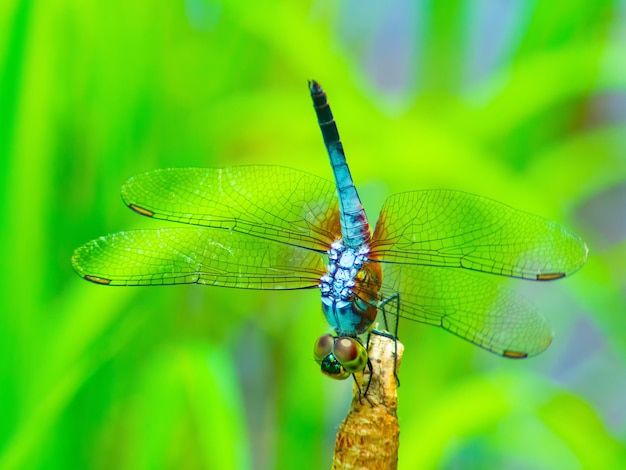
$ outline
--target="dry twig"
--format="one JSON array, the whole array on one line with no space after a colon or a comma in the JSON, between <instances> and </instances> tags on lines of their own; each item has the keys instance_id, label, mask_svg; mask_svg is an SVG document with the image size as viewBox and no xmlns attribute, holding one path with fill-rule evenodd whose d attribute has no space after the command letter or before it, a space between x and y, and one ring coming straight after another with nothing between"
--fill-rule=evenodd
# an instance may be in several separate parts
<instances>
[{"instance_id":1,"label":"dry twig","mask_svg":"<svg viewBox=\"0 0 626 470\"><path fill-rule=\"evenodd\" d=\"M337 434L332 470L357 469L361 470L369 469L384 470L397 468L399 441L399 427L396 413L397 407L397 381L394 375L394 358L397 362L395 370L398 370L404 346L390 338L375 334L370 337L369 354L373 371L366 397L362 397L355 382L352 405ZM369 371L355 375L362 392L365 390L370 377ZM397 344L397 354L393 353Z\"/></svg>"}]
</instances>

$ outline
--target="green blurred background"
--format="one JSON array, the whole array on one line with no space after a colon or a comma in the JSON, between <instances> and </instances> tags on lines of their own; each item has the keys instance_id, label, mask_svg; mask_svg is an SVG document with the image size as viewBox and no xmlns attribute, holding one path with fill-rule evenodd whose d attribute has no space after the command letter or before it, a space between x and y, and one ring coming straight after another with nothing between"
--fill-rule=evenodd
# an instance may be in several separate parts
<instances>
[{"instance_id":1,"label":"green blurred background","mask_svg":"<svg viewBox=\"0 0 626 470\"><path fill-rule=\"evenodd\" d=\"M401 468L613 469L626 463L626 8L625 1L389 1L197 0L177 1L3 0L0 4L0 120L2 289L0 313L0 469L113 468L184 468L329 469L335 433L350 403L350 381L338 383L322 377L312 358L312 343L326 329L317 292L246 292L195 286L152 288L107 288L82 281L69 266L73 249L96 236L125 229L166 225L132 214L119 200L119 186L130 175L163 167L280 164L331 177L307 88L306 79L317 78L329 94L357 186L372 220L387 195L412 189L452 188L485 195L560 222L582 235L591 247L588 265L573 277L553 283L509 282L509 286L531 299L551 322L556 333L554 344L540 356L520 362L501 359L435 328L403 322L400 332L406 351L400 375Z\"/></svg>"}]
</instances>

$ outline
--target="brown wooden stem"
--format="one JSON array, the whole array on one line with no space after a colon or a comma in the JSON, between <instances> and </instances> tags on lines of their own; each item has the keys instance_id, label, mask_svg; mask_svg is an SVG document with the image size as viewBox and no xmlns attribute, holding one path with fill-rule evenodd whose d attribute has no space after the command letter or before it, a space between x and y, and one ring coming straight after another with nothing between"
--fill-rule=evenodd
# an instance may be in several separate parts
<instances>
[{"instance_id":1,"label":"brown wooden stem","mask_svg":"<svg viewBox=\"0 0 626 470\"><path fill-rule=\"evenodd\" d=\"M370 337L369 355L372 366L371 382L368 369L356 375L353 400L348 414L340 426L336 439L332 470L352 469L369 469L384 470L397 468L399 441L399 427L397 417L397 381L394 375L394 360L397 360L395 371L398 371L403 350L403 344L383 336L374 334ZM362 392L367 388L370 381L366 397L362 397ZM393 353L397 346L397 353ZM356 384L360 385L360 392Z\"/></svg>"}]
</instances>

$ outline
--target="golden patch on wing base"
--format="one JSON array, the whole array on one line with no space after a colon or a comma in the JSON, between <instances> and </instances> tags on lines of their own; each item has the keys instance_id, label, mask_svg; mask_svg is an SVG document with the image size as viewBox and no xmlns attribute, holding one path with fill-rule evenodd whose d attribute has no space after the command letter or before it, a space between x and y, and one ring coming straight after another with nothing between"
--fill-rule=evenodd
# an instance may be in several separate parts
<instances>
[{"instance_id":1,"label":"golden patch on wing base","mask_svg":"<svg viewBox=\"0 0 626 470\"><path fill-rule=\"evenodd\" d=\"M110 279L101 278L96 276L86 275L83 278L91 282L98 284L104 285L108 285L112 282L111 281Z\"/></svg>"},{"instance_id":2,"label":"golden patch on wing base","mask_svg":"<svg viewBox=\"0 0 626 470\"><path fill-rule=\"evenodd\" d=\"M557 272L558 273L552 273L538 274L537 276L537 280L542 281L552 280L559 279L565 277L566 274Z\"/></svg>"},{"instance_id":3,"label":"golden patch on wing base","mask_svg":"<svg viewBox=\"0 0 626 470\"><path fill-rule=\"evenodd\" d=\"M153 217L155 213L149 210L133 204L129 204L128 207L134 211L144 216Z\"/></svg>"},{"instance_id":4,"label":"golden patch on wing base","mask_svg":"<svg viewBox=\"0 0 626 470\"><path fill-rule=\"evenodd\" d=\"M527 353L520 352L516 351L506 350L503 352L503 356L509 358L516 359L520 359L528 357Z\"/></svg>"}]
</instances>

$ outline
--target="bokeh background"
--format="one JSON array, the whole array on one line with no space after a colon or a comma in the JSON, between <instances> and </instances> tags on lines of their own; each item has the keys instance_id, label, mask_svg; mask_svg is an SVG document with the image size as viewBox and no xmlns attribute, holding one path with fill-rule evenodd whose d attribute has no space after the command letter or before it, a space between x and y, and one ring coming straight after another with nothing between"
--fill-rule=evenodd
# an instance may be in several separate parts
<instances>
[{"instance_id":1,"label":"bokeh background","mask_svg":"<svg viewBox=\"0 0 626 470\"><path fill-rule=\"evenodd\" d=\"M591 250L588 264L574 276L553 283L509 282L509 287L530 298L552 323L557 337L544 354L521 362L501 359L436 328L405 322L399 328L406 350L400 376L401 468L611 469L625 466L626 418L626 10L625 1L577 0L566 2L510 1L312 0L189 0L183 1L3 0L0 4L0 245L2 252L0 322L0 469L114 468L329 469L335 433L350 403L350 383L324 379L312 359L312 343L327 327L320 310L318 292L247 292L196 286L149 288L109 288L84 282L70 268L72 249L107 232L165 225L133 214L120 203L119 186L130 175L163 167L278 164L332 177L307 90L307 78L317 78L328 91L356 183L372 220L387 195L412 189L451 188L481 194L560 222L584 236Z\"/></svg>"}]
</instances>

